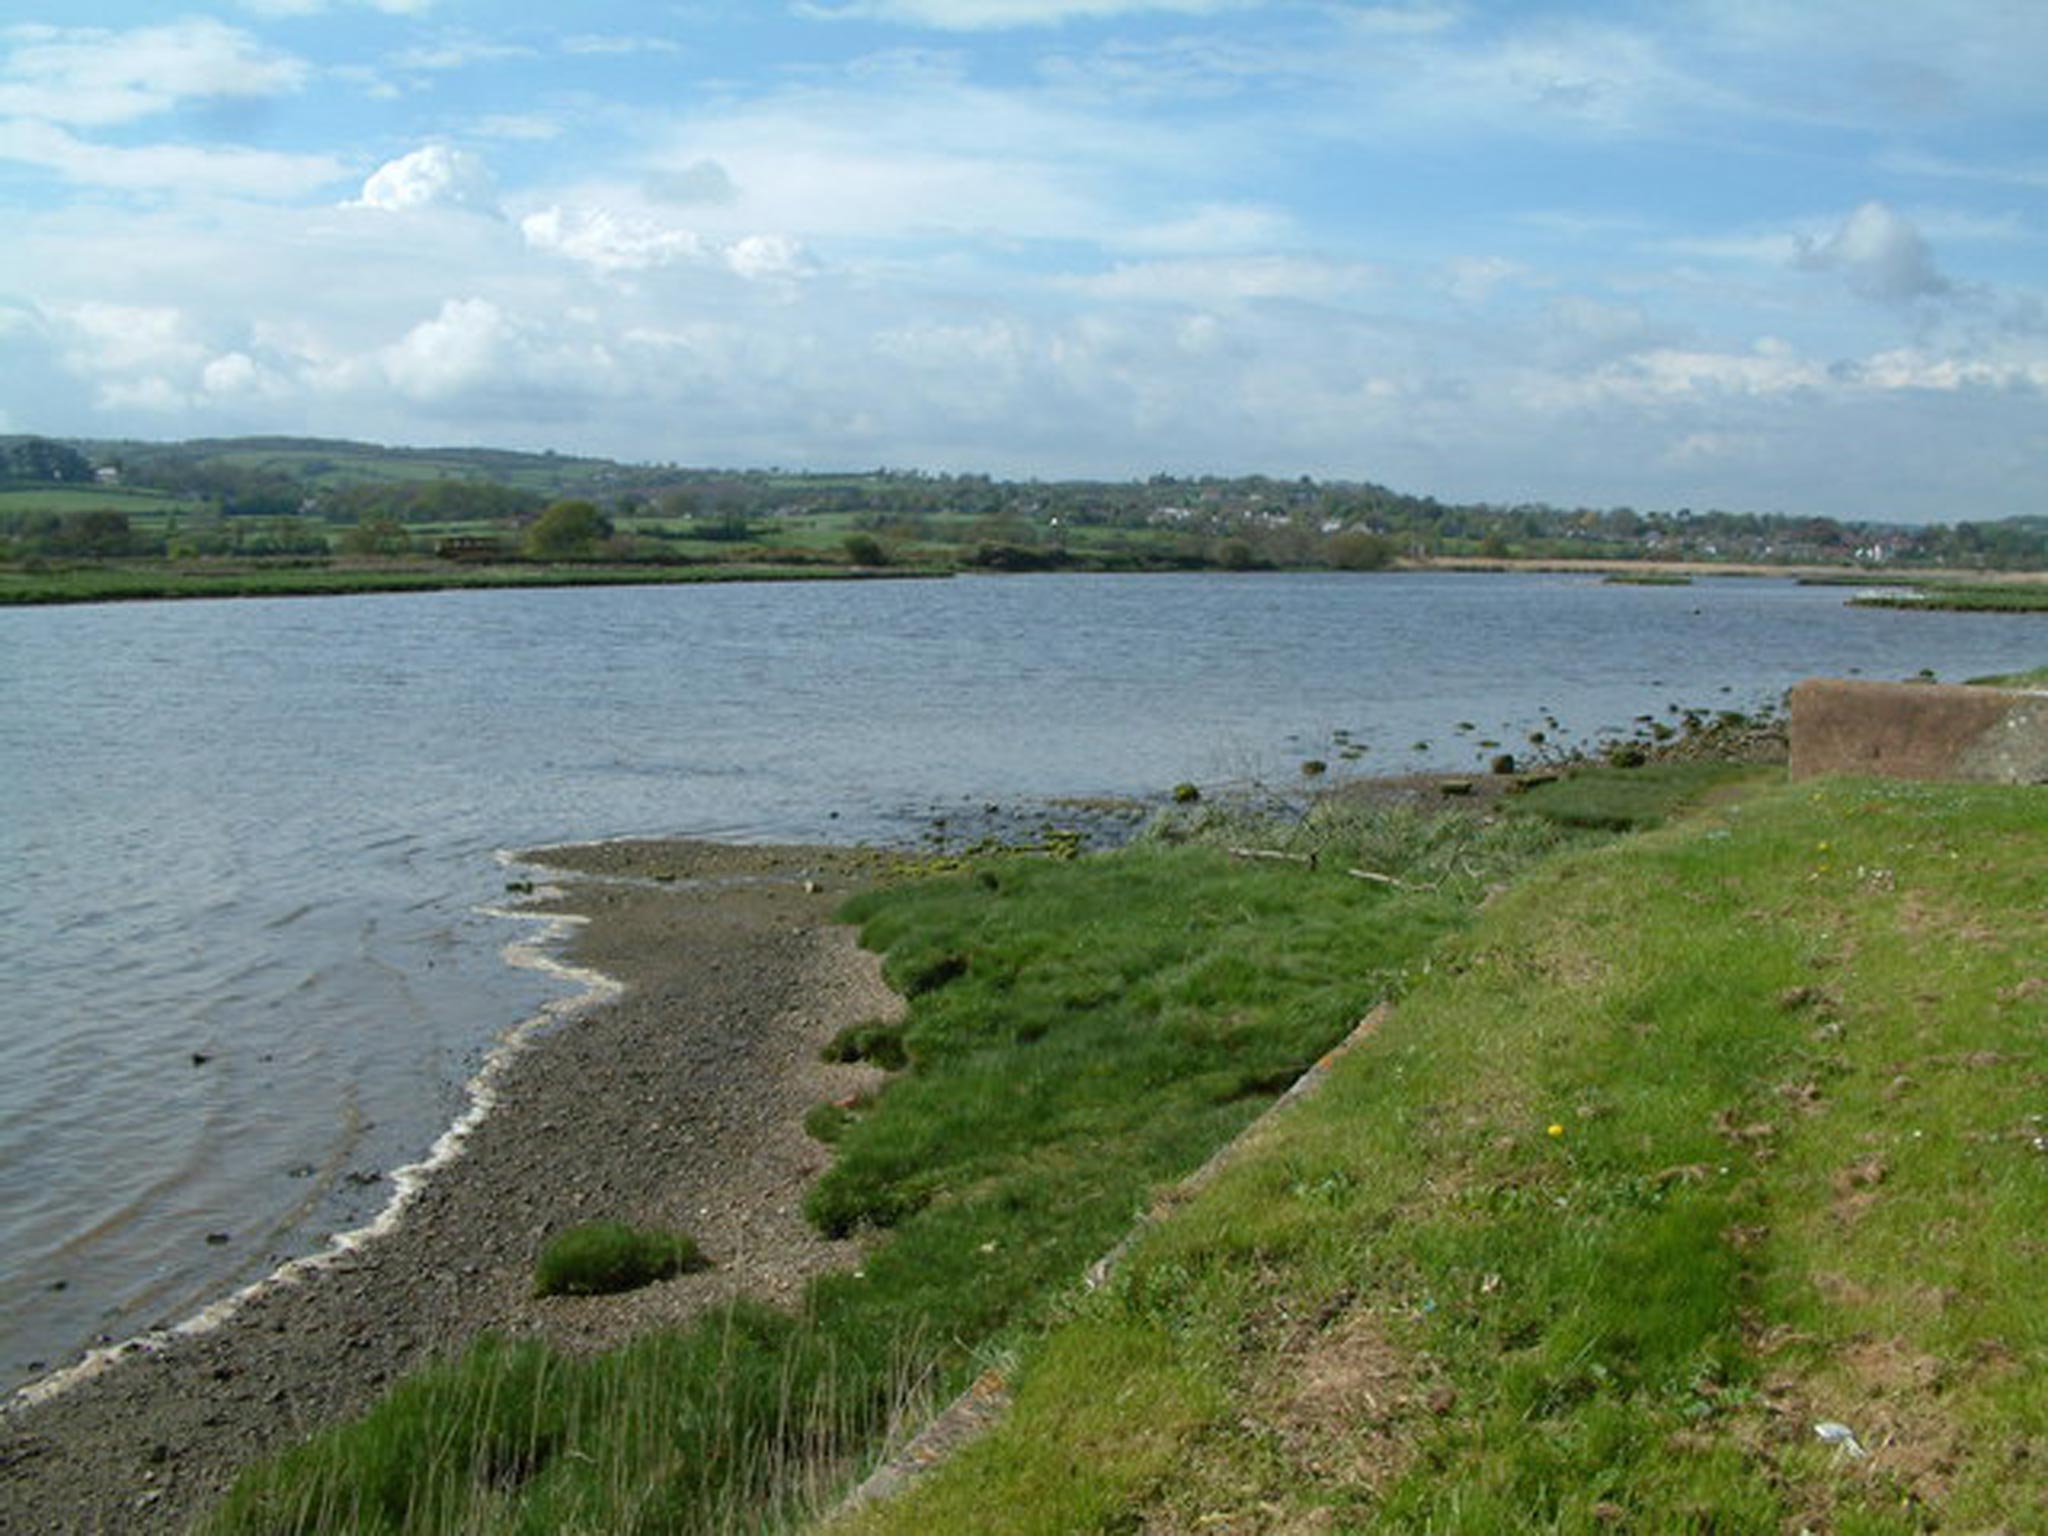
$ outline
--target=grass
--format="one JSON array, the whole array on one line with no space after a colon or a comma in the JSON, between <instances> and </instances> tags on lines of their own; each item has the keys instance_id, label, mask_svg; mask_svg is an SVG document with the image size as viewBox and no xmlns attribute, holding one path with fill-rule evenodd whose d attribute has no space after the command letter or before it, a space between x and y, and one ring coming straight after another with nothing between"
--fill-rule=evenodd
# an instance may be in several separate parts
<instances>
[{"instance_id":1,"label":"grass","mask_svg":"<svg viewBox=\"0 0 2048 1536\"><path fill-rule=\"evenodd\" d=\"M648 585L745 580L867 579L874 574L829 566L757 564L670 566L547 565L478 565L396 562L358 565L292 564L268 565L236 564L222 568L165 563L141 566L81 566L38 572L0 569L0 606L197 598L311 596L356 593L519 587L556 587L606 585Z\"/></svg>"},{"instance_id":2,"label":"grass","mask_svg":"<svg viewBox=\"0 0 2048 1536\"><path fill-rule=\"evenodd\" d=\"M2048 688L2048 666L2025 671L1968 679L1970 685L2028 689Z\"/></svg>"},{"instance_id":3,"label":"grass","mask_svg":"<svg viewBox=\"0 0 2048 1536\"><path fill-rule=\"evenodd\" d=\"M554 1236L544 1248L536 1266L535 1291L536 1296L590 1296L627 1292L681 1274L708 1266L695 1241L685 1234L639 1230L621 1222L598 1222L576 1226Z\"/></svg>"},{"instance_id":4,"label":"grass","mask_svg":"<svg viewBox=\"0 0 2048 1536\"><path fill-rule=\"evenodd\" d=\"M1649 763L1630 769L1584 765L1550 783L1535 785L1513 803L1512 810L1570 827L1638 832L1659 826L1701 800L1746 780L1767 776L1768 772L1711 762Z\"/></svg>"},{"instance_id":5,"label":"grass","mask_svg":"<svg viewBox=\"0 0 2048 1536\"><path fill-rule=\"evenodd\" d=\"M1323 1093L1263 1127L1228 1171L1142 1240L1116 1280L1026 1356L1015 1416L935 1478L849 1529L1539 1531L2048 1529L2033 1469L2048 1455L2048 1319L2037 1303L2048 1218L2041 1052L2048 997L2048 790L1839 782L1772 788L1645 836L1550 863L1492 903L1478 925L1447 945L1375 1036L1339 1063ZM1871 1455L1852 1459L1815 1436L1827 1421L1849 1424ZM1098 1370L1079 1365L1097 1339L1114 1341ZM1066 1483L1077 1465L1090 1483L1084 1507Z\"/></svg>"},{"instance_id":6,"label":"grass","mask_svg":"<svg viewBox=\"0 0 2048 1536\"><path fill-rule=\"evenodd\" d=\"M1850 606L1978 612L2048 613L2048 584L2024 584L1976 585L1928 581L1904 589L1875 592L1850 598Z\"/></svg>"},{"instance_id":7,"label":"grass","mask_svg":"<svg viewBox=\"0 0 2048 1536\"><path fill-rule=\"evenodd\" d=\"M117 486L50 486L0 488L0 518L10 513L68 513L88 511L119 511L139 522L203 510L201 501L154 490Z\"/></svg>"},{"instance_id":8,"label":"grass","mask_svg":"<svg viewBox=\"0 0 2048 1536\"><path fill-rule=\"evenodd\" d=\"M1292 865L1245 864L1212 847L1155 842L1098 858L1001 857L856 898L848 911L911 1004L904 1027L845 1040L842 1049L901 1058L905 1068L880 1097L813 1117L837 1155L808 1200L818 1226L867 1240L862 1267L817 1280L794 1315L743 1306L592 1361L492 1341L395 1393L371 1413L244 1477L210 1531L686 1531L771 1526L818 1507L924 1405L950 1395L990 1362L1026 1347L1067 1314L1080 1274L1121 1237L1155 1190L1200 1164L1381 1000L1407 987L1439 940L1468 920L1481 887L1463 879L1404 891ZM1559 829L1502 824L1510 849L1467 844L1464 858L1503 871L1557 846ZM1201 1404L1196 1384L1168 1366L1144 1388L1161 1406Z\"/></svg>"}]
</instances>

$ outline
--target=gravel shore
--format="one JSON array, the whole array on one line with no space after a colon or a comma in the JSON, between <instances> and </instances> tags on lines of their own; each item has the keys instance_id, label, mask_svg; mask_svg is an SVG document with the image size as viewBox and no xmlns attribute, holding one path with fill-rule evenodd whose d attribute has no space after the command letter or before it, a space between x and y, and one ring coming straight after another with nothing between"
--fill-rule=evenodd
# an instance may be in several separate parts
<instances>
[{"instance_id":1,"label":"gravel shore","mask_svg":"<svg viewBox=\"0 0 2048 1536\"><path fill-rule=\"evenodd\" d=\"M637 842L540 851L531 857L564 875L536 909L585 917L566 958L621 982L623 993L549 1030L509 1062L496 1081L497 1102L452 1161L432 1174L393 1229L324 1267L304 1271L247 1299L215 1329L135 1346L104 1370L41 1402L11 1401L0 1421L0 1532L80 1532L181 1530L218 1500L242 1466L364 1409L398 1378L489 1330L591 1350L676 1322L732 1295L792 1301L810 1275L857 1258L854 1245L824 1241L802 1220L800 1199L828 1156L800 1127L811 1106L874 1086L873 1068L822 1063L819 1048L845 1025L896 1015L901 1004L831 910L874 872L879 856L848 850ZM688 1230L713 1261L713 1268L617 1298L533 1298L533 1263L548 1234L596 1218Z\"/></svg>"}]
</instances>

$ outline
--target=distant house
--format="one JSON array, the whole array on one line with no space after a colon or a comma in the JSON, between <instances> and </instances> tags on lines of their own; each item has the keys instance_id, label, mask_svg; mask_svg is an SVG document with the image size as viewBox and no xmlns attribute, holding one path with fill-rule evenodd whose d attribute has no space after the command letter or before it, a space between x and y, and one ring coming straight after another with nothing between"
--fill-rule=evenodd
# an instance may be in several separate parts
<instances>
[{"instance_id":1,"label":"distant house","mask_svg":"<svg viewBox=\"0 0 2048 1536\"><path fill-rule=\"evenodd\" d=\"M121 472L117 466L102 466L95 469L94 476L96 483L111 486L121 484Z\"/></svg>"}]
</instances>

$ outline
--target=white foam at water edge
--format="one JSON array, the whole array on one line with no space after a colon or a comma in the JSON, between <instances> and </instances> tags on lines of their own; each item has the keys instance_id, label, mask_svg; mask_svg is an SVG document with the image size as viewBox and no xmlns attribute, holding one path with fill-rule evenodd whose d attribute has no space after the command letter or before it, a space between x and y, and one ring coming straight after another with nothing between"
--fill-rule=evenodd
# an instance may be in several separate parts
<instances>
[{"instance_id":1,"label":"white foam at water edge","mask_svg":"<svg viewBox=\"0 0 2048 1536\"><path fill-rule=\"evenodd\" d=\"M584 990L549 1002L503 1035L466 1086L467 1108L436 1140L422 1160L392 1170L393 1195L368 1224L330 1237L321 1251L287 1262L273 1272L168 1328L152 1329L121 1342L88 1351L79 1362L17 1389L0 1407L0 1415L45 1402L94 1377L137 1352L160 1352L182 1338L211 1333L253 1299L337 1264L362 1246L394 1230L433 1173L458 1159L468 1138L498 1104L498 1086L511 1062L538 1033L622 994L623 984L602 972L566 963L550 951L588 919L572 913L542 913L490 905L478 909L483 915L538 924L536 933L503 946L501 957L512 967L537 971L577 984ZM501 866L543 869L505 849L494 855ZM535 900L560 897L558 887L542 885L531 891Z\"/></svg>"}]
</instances>

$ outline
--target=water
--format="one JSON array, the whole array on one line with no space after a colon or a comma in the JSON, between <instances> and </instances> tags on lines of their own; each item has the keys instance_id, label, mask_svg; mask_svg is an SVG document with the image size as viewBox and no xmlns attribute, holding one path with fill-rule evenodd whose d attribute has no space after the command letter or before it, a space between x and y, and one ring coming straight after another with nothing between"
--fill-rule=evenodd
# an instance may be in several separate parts
<instances>
[{"instance_id":1,"label":"water","mask_svg":"<svg viewBox=\"0 0 2048 1536\"><path fill-rule=\"evenodd\" d=\"M1681 704L1751 708L1811 673L1959 677L2039 663L2039 627L2026 618L1849 610L1840 592L1748 579L1641 589L1559 576L1112 577L461 593L0 611L0 1371L17 1384L94 1342L171 1321L372 1216L391 1194L384 1172L417 1158L464 1106L463 1085L501 1035L543 1003L550 984L498 954L522 928L483 911L504 892L498 849L634 833L750 839L913 841L936 814L1071 795L1157 795L1177 782L1293 775L1304 756L1335 757L1334 731L1370 745L1364 769L1471 768L1551 712L1582 733Z\"/></svg>"}]
</instances>

